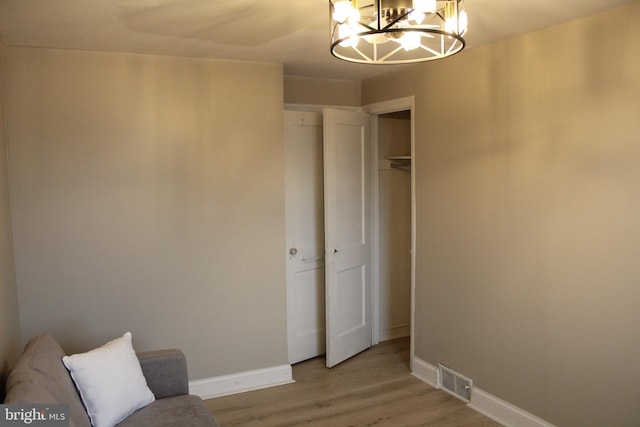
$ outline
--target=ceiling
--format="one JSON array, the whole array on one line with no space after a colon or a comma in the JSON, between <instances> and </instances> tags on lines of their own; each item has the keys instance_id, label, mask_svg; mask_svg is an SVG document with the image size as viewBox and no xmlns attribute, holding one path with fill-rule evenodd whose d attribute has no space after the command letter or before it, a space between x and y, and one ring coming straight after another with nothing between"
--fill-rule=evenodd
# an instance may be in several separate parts
<instances>
[{"instance_id":1,"label":"ceiling","mask_svg":"<svg viewBox=\"0 0 640 427\"><path fill-rule=\"evenodd\" d=\"M360 80L387 72L398 66L364 65L347 63L335 58L329 53L328 0L0 0L0 39L8 45L111 51L277 62L284 64L285 74L303 76ZM467 49L564 22L637 0L465 0L469 21L469 31L466 37Z\"/></svg>"}]
</instances>

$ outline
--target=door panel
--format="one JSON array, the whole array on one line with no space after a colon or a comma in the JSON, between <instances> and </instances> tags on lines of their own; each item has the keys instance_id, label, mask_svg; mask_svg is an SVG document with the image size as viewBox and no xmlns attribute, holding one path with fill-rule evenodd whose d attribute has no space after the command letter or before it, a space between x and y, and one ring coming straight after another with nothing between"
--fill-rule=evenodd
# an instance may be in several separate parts
<instances>
[{"instance_id":1,"label":"door panel","mask_svg":"<svg viewBox=\"0 0 640 427\"><path fill-rule=\"evenodd\" d=\"M325 208L326 288L327 366L331 367L370 347L372 342L371 301L371 228L372 176L371 118L365 113L324 109L324 144Z\"/></svg>"},{"instance_id":2,"label":"door panel","mask_svg":"<svg viewBox=\"0 0 640 427\"><path fill-rule=\"evenodd\" d=\"M337 317L338 321L336 324L337 334L340 337L344 336L366 325L366 313L364 300L358 304L353 304L354 301L358 301L362 296L366 294L365 287L366 276L362 265L354 268L348 269L338 273L338 287L341 291L343 298L337 301Z\"/></svg>"},{"instance_id":3,"label":"door panel","mask_svg":"<svg viewBox=\"0 0 640 427\"><path fill-rule=\"evenodd\" d=\"M323 268L320 268L316 265L311 265L308 270L300 270L296 272L295 284L297 284L296 313L298 320L298 334L304 336L324 332L324 279ZM322 344L324 339L312 340ZM310 357L315 357L316 355Z\"/></svg>"}]
</instances>

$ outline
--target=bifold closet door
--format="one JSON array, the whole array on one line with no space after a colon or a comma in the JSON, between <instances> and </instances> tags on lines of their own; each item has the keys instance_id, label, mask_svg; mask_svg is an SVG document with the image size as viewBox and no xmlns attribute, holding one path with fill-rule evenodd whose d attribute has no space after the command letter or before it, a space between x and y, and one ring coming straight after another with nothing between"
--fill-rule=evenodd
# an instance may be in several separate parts
<instances>
[{"instance_id":1,"label":"bifold closet door","mask_svg":"<svg viewBox=\"0 0 640 427\"><path fill-rule=\"evenodd\" d=\"M288 359L291 364L321 355L325 353L325 290L324 253L324 218L322 113L312 112L285 111L284 117L285 147L286 236L287 302L288 344Z\"/></svg>"},{"instance_id":2,"label":"bifold closet door","mask_svg":"<svg viewBox=\"0 0 640 427\"><path fill-rule=\"evenodd\" d=\"M370 347L372 343L372 276L371 272L372 184L372 161L371 118L367 113L329 109L325 109L323 113L324 167L325 238L326 336L326 365L331 367Z\"/></svg>"}]
</instances>

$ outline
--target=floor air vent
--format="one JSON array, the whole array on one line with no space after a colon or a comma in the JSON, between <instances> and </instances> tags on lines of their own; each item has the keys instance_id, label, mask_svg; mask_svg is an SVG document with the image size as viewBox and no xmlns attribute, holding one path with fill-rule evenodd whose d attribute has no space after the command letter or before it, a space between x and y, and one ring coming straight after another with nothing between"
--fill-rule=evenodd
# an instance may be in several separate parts
<instances>
[{"instance_id":1,"label":"floor air vent","mask_svg":"<svg viewBox=\"0 0 640 427\"><path fill-rule=\"evenodd\" d=\"M467 402L469 402L471 398L471 391L473 387L473 381L461 375L442 364L438 364L438 383L439 387L453 395Z\"/></svg>"}]
</instances>

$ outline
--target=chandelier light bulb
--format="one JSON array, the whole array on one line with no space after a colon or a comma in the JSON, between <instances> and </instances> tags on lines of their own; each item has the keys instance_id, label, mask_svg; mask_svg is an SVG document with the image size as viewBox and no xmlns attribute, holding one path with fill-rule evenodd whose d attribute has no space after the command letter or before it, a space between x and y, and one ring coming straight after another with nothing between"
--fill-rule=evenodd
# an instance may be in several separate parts
<instances>
[{"instance_id":1,"label":"chandelier light bulb","mask_svg":"<svg viewBox=\"0 0 640 427\"><path fill-rule=\"evenodd\" d=\"M437 7L436 0L413 0L413 9L420 12L424 14L429 13L433 13L436 11Z\"/></svg>"},{"instance_id":2,"label":"chandelier light bulb","mask_svg":"<svg viewBox=\"0 0 640 427\"><path fill-rule=\"evenodd\" d=\"M414 9L409 15L409 19L416 22L416 24L421 25L424 20L426 16L425 13L422 12L416 9Z\"/></svg>"},{"instance_id":3,"label":"chandelier light bulb","mask_svg":"<svg viewBox=\"0 0 640 427\"><path fill-rule=\"evenodd\" d=\"M453 33L457 33L457 18L447 18L445 21L444 25L444 29L446 32Z\"/></svg>"},{"instance_id":4,"label":"chandelier light bulb","mask_svg":"<svg viewBox=\"0 0 640 427\"><path fill-rule=\"evenodd\" d=\"M445 31L456 34L462 35L466 32L467 28L468 20L466 12L462 9L460 9L458 4L454 1L447 1L445 5L444 13L445 19L444 27Z\"/></svg>"},{"instance_id":5,"label":"chandelier light bulb","mask_svg":"<svg viewBox=\"0 0 640 427\"><path fill-rule=\"evenodd\" d=\"M400 39L401 45L405 51L408 51L416 49L420 46L421 42L419 33L410 31L406 31Z\"/></svg>"},{"instance_id":6,"label":"chandelier light bulb","mask_svg":"<svg viewBox=\"0 0 640 427\"><path fill-rule=\"evenodd\" d=\"M465 10L461 10L459 14L459 30L461 35L463 35L467 32L468 24L468 18L467 14Z\"/></svg>"},{"instance_id":7,"label":"chandelier light bulb","mask_svg":"<svg viewBox=\"0 0 640 427\"><path fill-rule=\"evenodd\" d=\"M353 26L347 23L340 25L339 30L339 39L346 39L340 43L341 46L346 47L350 47L354 48L358 46L359 37L357 37L357 29Z\"/></svg>"},{"instance_id":8,"label":"chandelier light bulb","mask_svg":"<svg viewBox=\"0 0 640 427\"><path fill-rule=\"evenodd\" d=\"M357 11L351 6L351 2L348 0L342 0L334 3L333 6L333 18L336 22L340 23L344 23L347 19L351 17L353 11Z\"/></svg>"}]
</instances>

